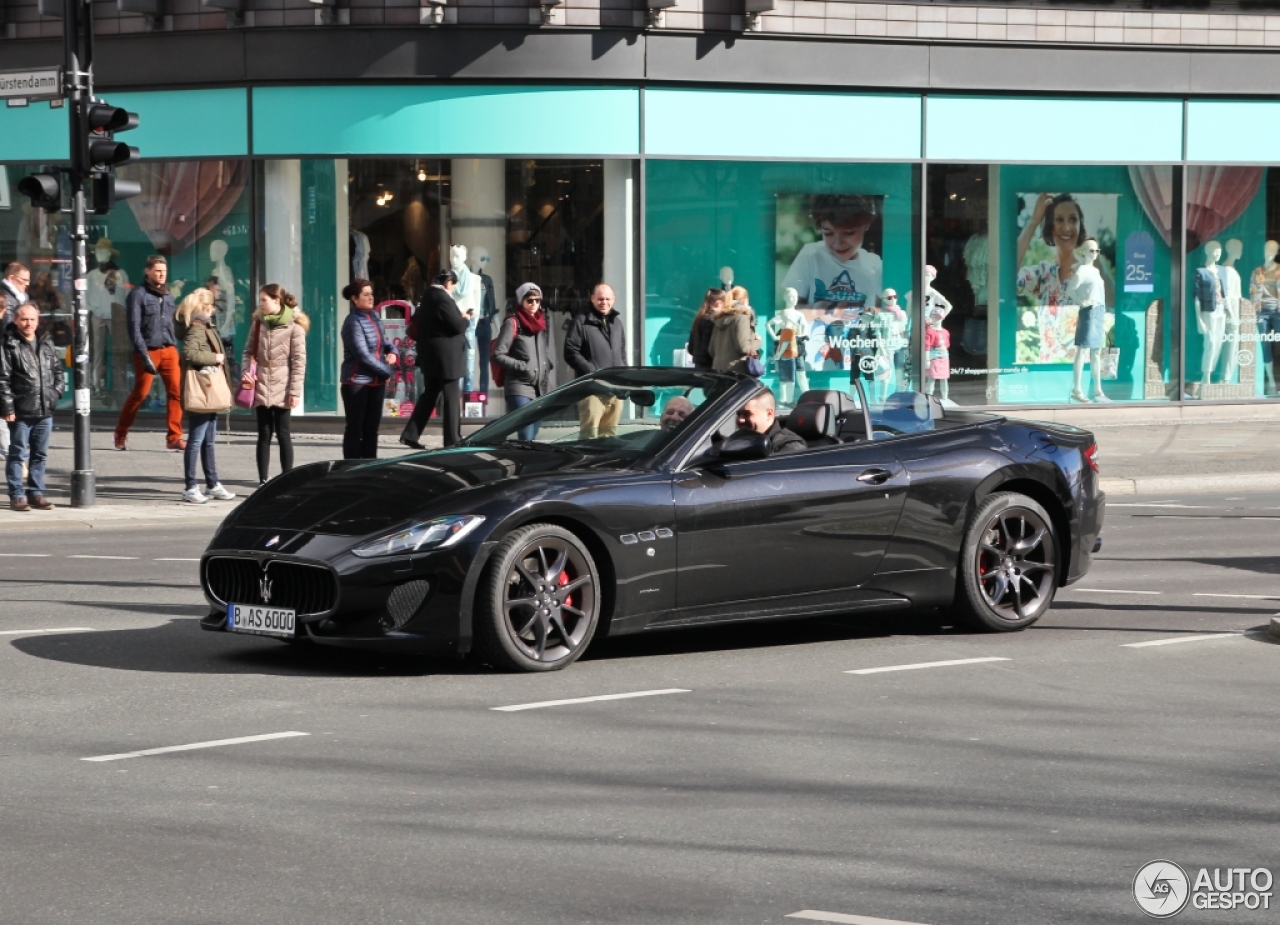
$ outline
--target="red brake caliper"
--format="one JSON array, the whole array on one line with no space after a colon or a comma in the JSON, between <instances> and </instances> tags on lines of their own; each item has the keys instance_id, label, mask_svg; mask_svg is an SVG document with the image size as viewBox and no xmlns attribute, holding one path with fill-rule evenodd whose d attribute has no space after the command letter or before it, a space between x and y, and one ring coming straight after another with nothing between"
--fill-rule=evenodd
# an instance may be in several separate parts
<instances>
[{"instance_id":1,"label":"red brake caliper","mask_svg":"<svg viewBox=\"0 0 1280 925\"><path fill-rule=\"evenodd\" d=\"M562 570L558 579L558 586L563 587L568 584L570 580L567 572ZM572 607L573 606L573 600L572 595L567 595L564 601L564 605Z\"/></svg>"}]
</instances>

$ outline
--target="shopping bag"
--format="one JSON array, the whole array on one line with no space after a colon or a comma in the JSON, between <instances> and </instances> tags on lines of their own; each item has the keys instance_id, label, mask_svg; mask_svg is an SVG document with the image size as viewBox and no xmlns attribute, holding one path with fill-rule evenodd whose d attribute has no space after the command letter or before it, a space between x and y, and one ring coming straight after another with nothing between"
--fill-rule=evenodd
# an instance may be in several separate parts
<instances>
[{"instance_id":1,"label":"shopping bag","mask_svg":"<svg viewBox=\"0 0 1280 925\"><path fill-rule=\"evenodd\" d=\"M232 404L232 398L226 378L221 368L216 365L197 369L187 369L184 379L183 406L186 411L199 414L218 413L229 410Z\"/></svg>"}]
</instances>

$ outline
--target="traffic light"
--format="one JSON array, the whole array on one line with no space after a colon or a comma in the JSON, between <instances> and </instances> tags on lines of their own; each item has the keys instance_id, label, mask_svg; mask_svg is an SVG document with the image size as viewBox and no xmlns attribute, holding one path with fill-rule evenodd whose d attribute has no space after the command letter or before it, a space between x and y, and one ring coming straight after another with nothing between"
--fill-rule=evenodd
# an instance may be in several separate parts
<instances>
[{"instance_id":1,"label":"traffic light","mask_svg":"<svg viewBox=\"0 0 1280 925\"><path fill-rule=\"evenodd\" d=\"M139 182L115 177L114 169L139 159L138 149L115 140L115 134L136 128L139 124L139 115L101 101L94 101L86 104L85 119L87 134L85 142L85 167L92 176L93 213L100 215L106 215L117 202L138 195L142 190Z\"/></svg>"},{"instance_id":2,"label":"traffic light","mask_svg":"<svg viewBox=\"0 0 1280 925\"><path fill-rule=\"evenodd\" d=\"M47 174L32 174L19 181L17 188L20 194L27 196L35 207L42 208L49 213L58 213L62 207L61 185L58 176Z\"/></svg>"}]
</instances>

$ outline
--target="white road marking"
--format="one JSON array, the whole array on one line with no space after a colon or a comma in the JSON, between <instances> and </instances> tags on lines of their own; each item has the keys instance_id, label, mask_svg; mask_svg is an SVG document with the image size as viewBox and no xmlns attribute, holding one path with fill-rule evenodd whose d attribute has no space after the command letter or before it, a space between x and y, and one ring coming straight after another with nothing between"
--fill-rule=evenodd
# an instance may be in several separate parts
<instances>
[{"instance_id":1,"label":"white road marking","mask_svg":"<svg viewBox=\"0 0 1280 925\"><path fill-rule=\"evenodd\" d=\"M309 733L297 731L275 733L193 743L184 745L156 748L116 754L83 758L80 760L92 762L102 762L146 756L263 741L311 735Z\"/></svg>"},{"instance_id":2,"label":"white road marking","mask_svg":"<svg viewBox=\"0 0 1280 925\"><path fill-rule=\"evenodd\" d=\"M0 631L0 636L21 635L31 635L53 633L76 632L90 632L95 631L91 628L81 627L65 627L63 628L35 629L17 630Z\"/></svg>"},{"instance_id":3,"label":"white road marking","mask_svg":"<svg viewBox=\"0 0 1280 925\"><path fill-rule=\"evenodd\" d=\"M843 673L858 674L858 675L949 666L962 665L1012 660L1005 657L982 657L978 658L939 661L862 669L848 670Z\"/></svg>"},{"instance_id":4,"label":"white road marking","mask_svg":"<svg viewBox=\"0 0 1280 925\"><path fill-rule=\"evenodd\" d=\"M840 923L840 925L919 925L919 923L913 923L862 916L811 910L805 910L785 916L789 918L832 923Z\"/></svg>"},{"instance_id":5,"label":"white road marking","mask_svg":"<svg viewBox=\"0 0 1280 925\"><path fill-rule=\"evenodd\" d=\"M1238 594L1216 593L1194 593L1193 596L1204 597L1212 597L1261 600L1274 600L1280 597L1280 595L1258 595Z\"/></svg>"},{"instance_id":6,"label":"white road marking","mask_svg":"<svg viewBox=\"0 0 1280 925\"><path fill-rule=\"evenodd\" d=\"M1201 634L1163 639L1152 640L1141 642L1124 644L1120 647L1149 647L1216 639L1233 638L1239 637L1241 633L1219 633L1215 634Z\"/></svg>"},{"instance_id":7,"label":"white road marking","mask_svg":"<svg viewBox=\"0 0 1280 925\"><path fill-rule=\"evenodd\" d=\"M49 557L50 554L33 554L11 553L0 553L0 557L29 557L33 558L38 557Z\"/></svg>"},{"instance_id":8,"label":"white road marking","mask_svg":"<svg viewBox=\"0 0 1280 925\"><path fill-rule=\"evenodd\" d=\"M113 560L136 560L140 557L134 556L120 556L98 555L70 555L66 558L73 559L90 559Z\"/></svg>"},{"instance_id":9,"label":"white road marking","mask_svg":"<svg viewBox=\"0 0 1280 925\"><path fill-rule=\"evenodd\" d=\"M577 698L547 701L516 705L504 706L491 708L491 710L505 712L514 712L540 708L603 701L609 701L670 694L692 692L687 689L662 689L627 693L602 695Z\"/></svg>"},{"instance_id":10,"label":"white road marking","mask_svg":"<svg viewBox=\"0 0 1280 925\"><path fill-rule=\"evenodd\" d=\"M1116 594L1151 595L1158 595L1162 592L1155 591L1137 590L1102 589L1103 588L1072 588L1071 591L1082 592Z\"/></svg>"}]
</instances>

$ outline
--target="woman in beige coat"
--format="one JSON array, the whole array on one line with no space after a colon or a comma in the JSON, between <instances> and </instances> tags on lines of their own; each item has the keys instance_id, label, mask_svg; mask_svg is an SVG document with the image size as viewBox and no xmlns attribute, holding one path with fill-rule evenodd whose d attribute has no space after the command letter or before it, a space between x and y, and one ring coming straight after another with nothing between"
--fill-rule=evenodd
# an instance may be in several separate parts
<instances>
[{"instance_id":1,"label":"woman in beige coat","mask_svg":"<svg viewBox=\"0 0 1280 925\"><path fill-rule=\"evenodd\" d=\"M256 361L257 367L254 404L258 425L257 458L260 484L268 480L271 441L274 433L279 443L282 472L287 472L294 466L290 427L291 412L301 401L306 365L306 337L310 321L298 306L297 298L277 284L271 283L260 289L259 308L253 315L251 330L242 360L242 369L248 370L250 361Z\"/></svg>"},{"instance_id":2,"label":"woman in beige coat","mask_svg":"<svg viewBox=\"0 0 1280 925\"><path fill-rule=\"evenodd\" d=\"M756 317L748 302L747 290L735 286L731 293L732 304L721 311L714 319L709 351L712 358L712 368L716 371L746 374L746 360L749 355L756 355L762 348L761 339L755 331Z\"/></svg>"}]
</instances>

